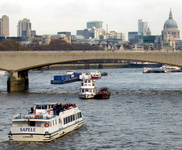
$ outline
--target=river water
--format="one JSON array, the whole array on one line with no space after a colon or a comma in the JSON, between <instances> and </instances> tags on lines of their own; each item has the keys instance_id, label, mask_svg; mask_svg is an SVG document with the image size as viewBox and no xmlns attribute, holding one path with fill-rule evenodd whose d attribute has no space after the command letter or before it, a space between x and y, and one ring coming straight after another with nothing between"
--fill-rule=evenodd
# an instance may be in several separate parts
<instances>
[{"instance_id":1,"label":"river water","mask_svg":"<svg viewBox=\"0 0 182 150\"><path fill-rule=\"evenodd\" d=\"M104 69L99 71L108 72L108 76L96 81L98 90L101 87L109 87L112 94L109 100L83 100L78 98L80 85L80 82L76 82L62 85L52 85L50 82L54 75L64 74L65 70L48 71L38 72L39 71L29 72L29 83L30 91L23 93L14 93L8 94L6 91L6 85L7 77L1 76L0 79L0 109L1 113L0 118L0 149L5 150L29 150L33 149L46 150L58 149L65 150L97 150L103 150L107 149L114 150L182 150L182 73L165 73L143 74L141 69L121 69ZM60 138L48 143L36 142L8 142L8 134L11 124L11 120L13 115L21 113L27 113L35 102L49 102L47 101L66 103L75 103L82 111L84 118L84 124L81 128L70 133ZM81 72L86 70L77 70Z\"/></svg>"}]
</instances>

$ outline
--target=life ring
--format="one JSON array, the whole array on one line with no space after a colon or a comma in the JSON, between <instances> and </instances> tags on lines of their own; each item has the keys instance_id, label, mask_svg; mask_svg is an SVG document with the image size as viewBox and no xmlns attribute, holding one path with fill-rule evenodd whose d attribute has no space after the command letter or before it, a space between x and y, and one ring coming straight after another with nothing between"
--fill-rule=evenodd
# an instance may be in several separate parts
<instances>
[{"instance_id":1,"label":"life ring","mask_svg":"<svg viewBox=\"0 0 182 150\"><path fill-rule=\"evenodd\" d=\"M47 121L44 125L44 127L49 127L49 123Z\"/></svg>"}]
</instances>

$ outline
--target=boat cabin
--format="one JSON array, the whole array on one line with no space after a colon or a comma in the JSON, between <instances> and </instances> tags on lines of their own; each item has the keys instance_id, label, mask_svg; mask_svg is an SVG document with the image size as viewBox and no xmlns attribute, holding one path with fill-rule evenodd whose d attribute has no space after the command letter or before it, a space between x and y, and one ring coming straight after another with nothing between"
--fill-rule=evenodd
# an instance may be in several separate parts
<instances>
[{"instance_id":1,"label":"boat cabin","mask_svg":"<svg viewBox=\"0 0 182 150\"><path fill-rule=\"evenodd\" d=\"M81 86L94 86L95 88L96 84L96 81L92 79L83 79L83 83L82 81Z\"/></svg>"}]
</instances>

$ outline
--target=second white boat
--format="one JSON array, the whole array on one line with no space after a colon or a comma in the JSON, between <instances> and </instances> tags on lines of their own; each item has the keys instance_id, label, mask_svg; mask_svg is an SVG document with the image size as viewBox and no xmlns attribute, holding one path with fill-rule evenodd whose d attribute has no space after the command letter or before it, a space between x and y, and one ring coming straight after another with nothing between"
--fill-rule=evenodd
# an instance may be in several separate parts
<instances>
[{"instance_id":1,"label":"second white boat","mask_svg":"<svg viewBox=\"0 0 182 150\"><path fill-rule=\"evenodd\" d=\"M90 99L94 98L97 93L96 92L96 81L92 79L83 79L82 83L81 84L80 93L79 97L85 99Z\"/></svg>"}]
</instances>

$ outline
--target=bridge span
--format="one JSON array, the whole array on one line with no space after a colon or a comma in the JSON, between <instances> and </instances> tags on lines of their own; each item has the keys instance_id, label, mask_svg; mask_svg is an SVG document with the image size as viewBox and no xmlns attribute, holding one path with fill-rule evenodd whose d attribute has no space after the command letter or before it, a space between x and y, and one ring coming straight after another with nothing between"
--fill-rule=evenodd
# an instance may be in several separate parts
<instances>
[{"instance_id":1,"label":"bridge span","mask_svg":"<svg viewBox=\"0 0 182 150\"><path fill-rule=\"evenodd\" d=\"M69 62L79 61L96 60L118 60L139 61L150 62L164 64L172 65L182 67L182 52L158 52L160 51L152 52L153 51L148 52L144 52L142 51L138 52L112 51L12 51L10 52L0 52L0 69L3 70L8 71L9 73L7 84L7 90L8 92L17 91L21 91L28 90L29 81L28 80L28 70L40 67L47 66L60 63Z\"/></svg>"}]
</instances>

